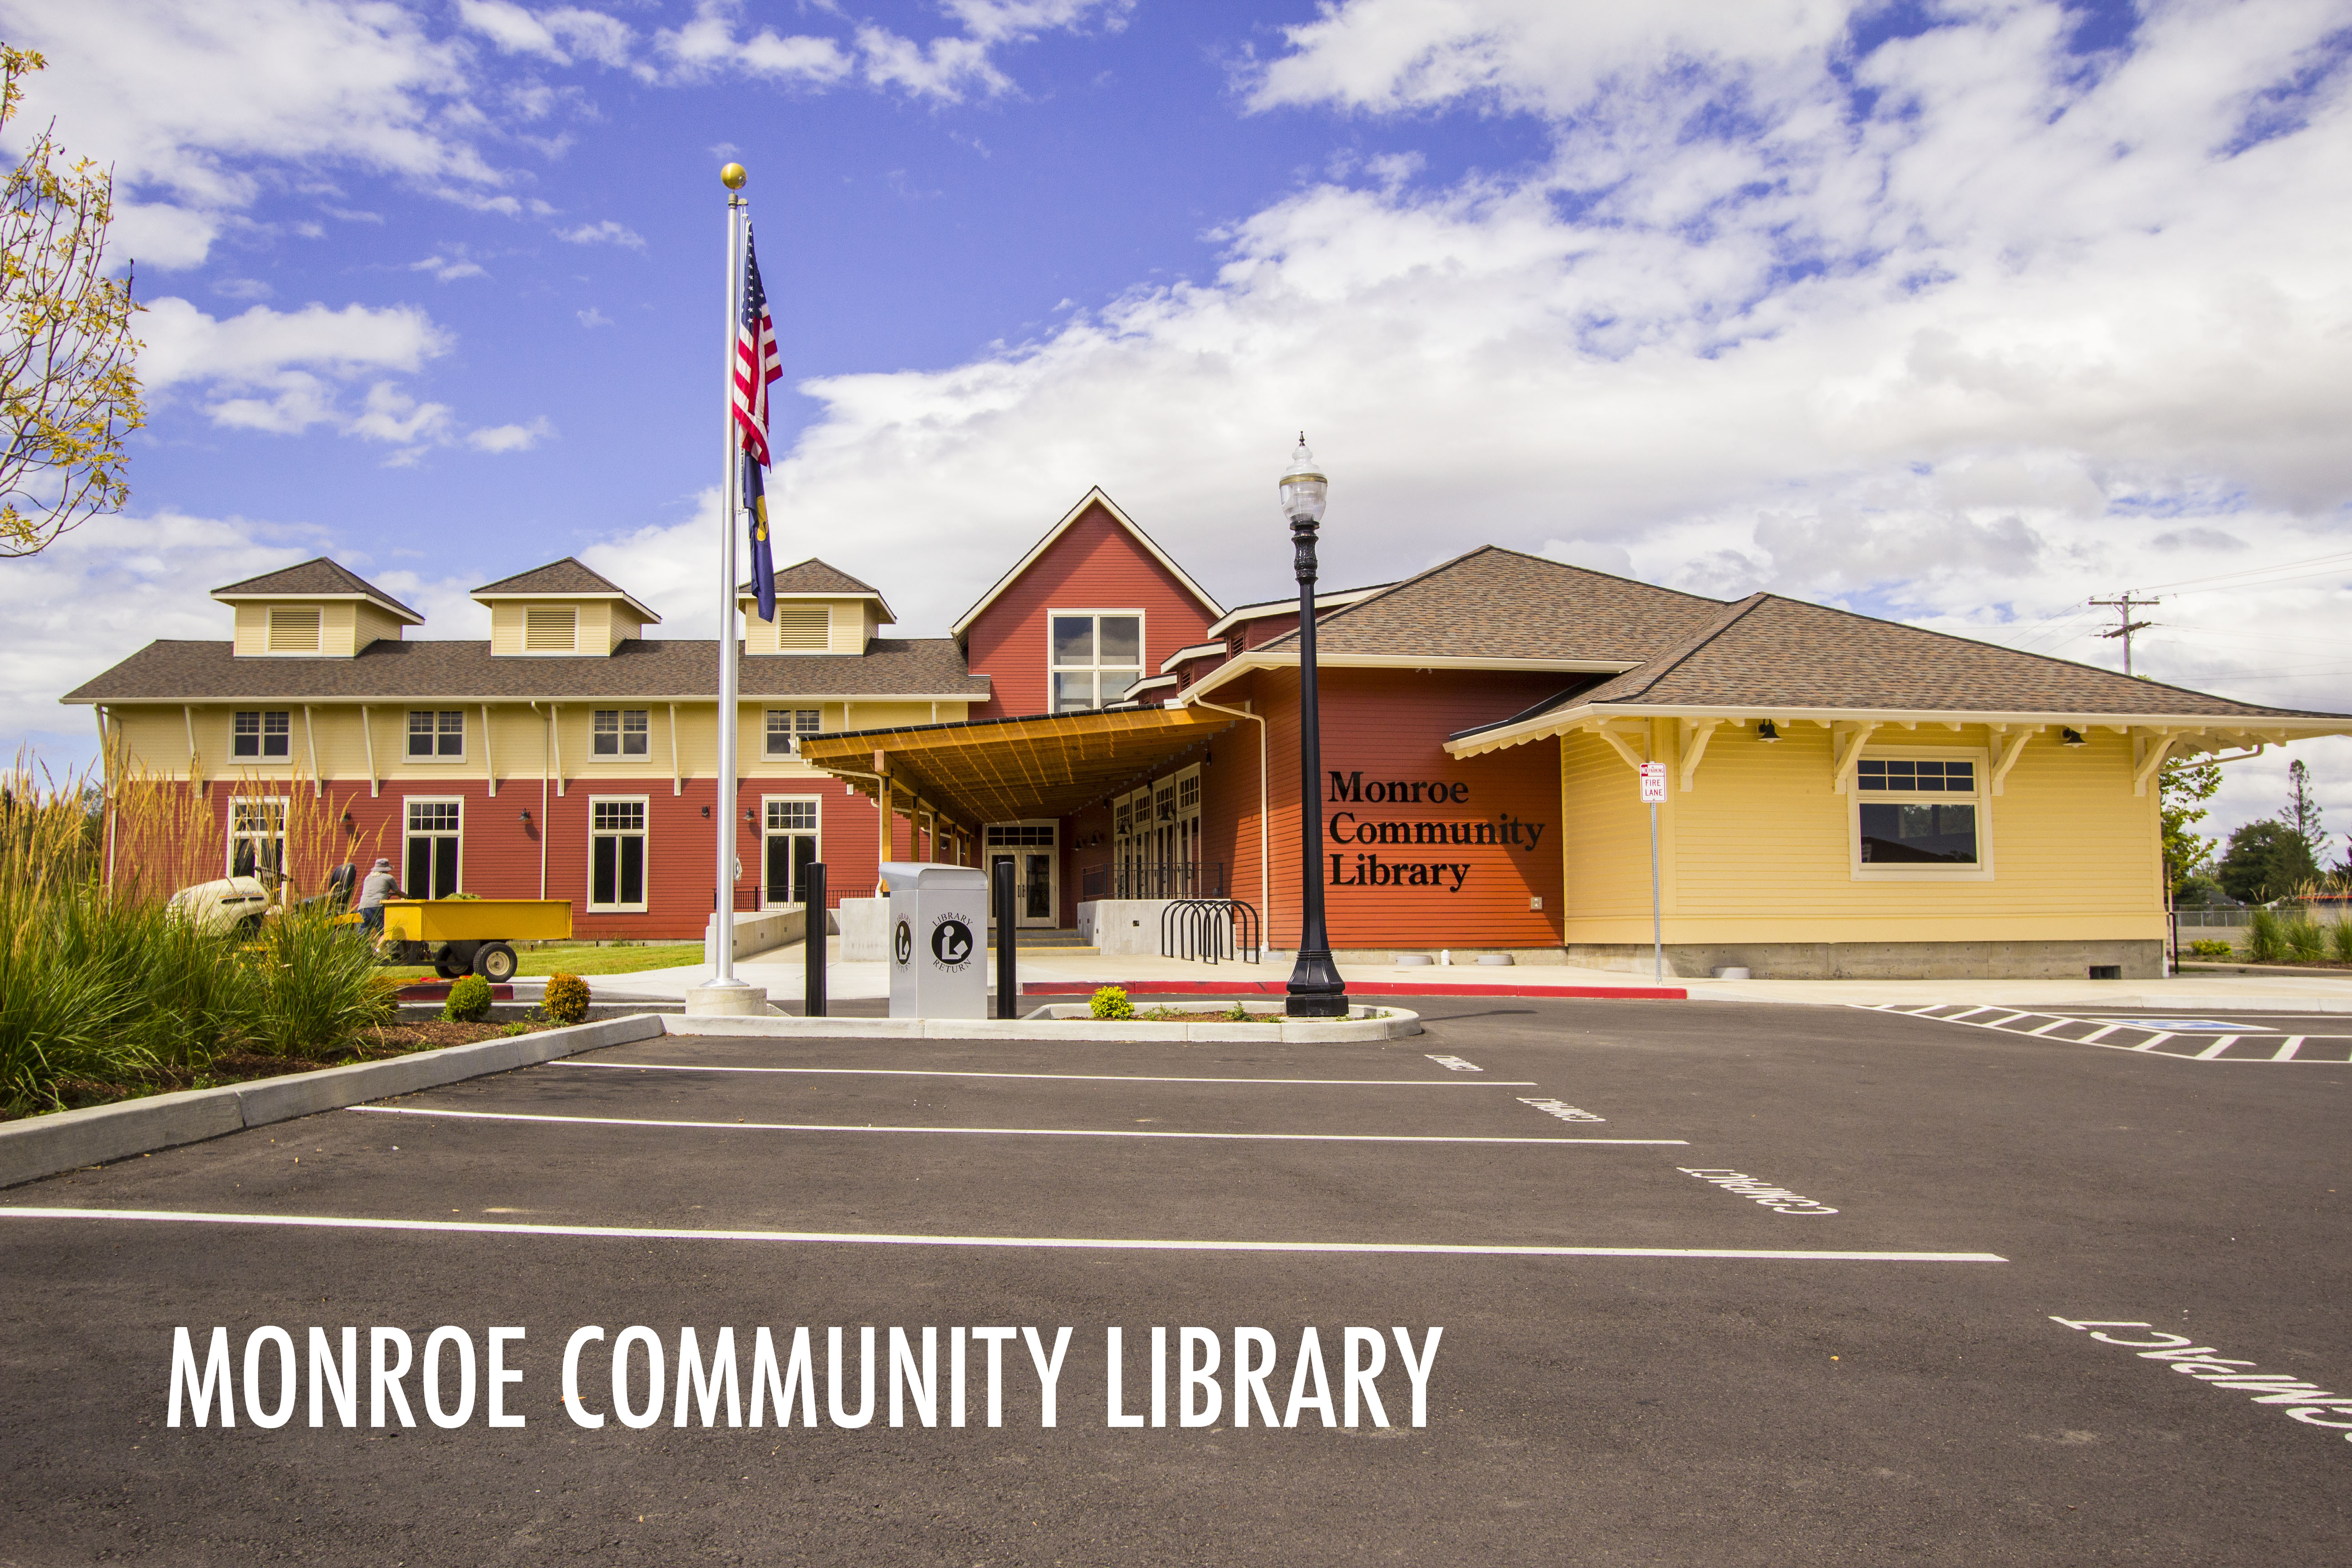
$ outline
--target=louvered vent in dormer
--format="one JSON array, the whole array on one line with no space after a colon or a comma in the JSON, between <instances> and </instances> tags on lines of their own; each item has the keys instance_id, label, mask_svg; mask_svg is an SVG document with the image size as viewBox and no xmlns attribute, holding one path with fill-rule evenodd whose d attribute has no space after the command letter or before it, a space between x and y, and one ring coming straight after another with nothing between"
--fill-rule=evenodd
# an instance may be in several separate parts
<instances>
[{"instance_id":1,"label":"louvered vent in dormer","mask_svg":"<svg viewBox=\"0 0 2352 1568\"><path fill-rule=\"evenodd\" d=\"M825 651L829 647L831 608L825 605L798 605L785 604L777 605L776 622L779 650L790 651Z\"/></svg>"},{"instance_id":2,"label":"louvered vent in dormer","mask_svg":"<svg viewBox=\"0 0 2352 1568\"><path fill-rule=\"evenodd\" d=\"M549 607L531 606L525 611L524 651L533 653L573 653L577 646L577 609L571 606Z\"/></svg>"},{"instance_id":3,"label":"louvered vent in dormer","mask_svg":"<svg viewBox=\"0 0 2352 1568\"><path fill-rule=\"evenodd\" d=\"M268 652L315 654L320 650L321 613L318 607L271 606L268 612L267 646Z\"/></svg>"}]
</instances>

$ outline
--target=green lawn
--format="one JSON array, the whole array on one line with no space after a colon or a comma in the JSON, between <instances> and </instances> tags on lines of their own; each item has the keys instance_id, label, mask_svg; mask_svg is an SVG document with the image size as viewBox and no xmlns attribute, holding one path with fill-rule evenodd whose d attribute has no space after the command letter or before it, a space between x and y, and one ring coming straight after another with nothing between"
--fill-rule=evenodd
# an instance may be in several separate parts
<instances>
[{"instance_id":1,"label":"green lawn","mask_svg":"<svg viewBox=\"0 0 2352 1568\"><path fill-rule=\"evenodd\" d=\"M552 946L518 951L520 975L544 976L560 972L585 976L614 974L700 963L705 951L699 942L633 947ZM431 966L394 966L382 972L396 979L431 980L439 978Z\"/></svg>"}]
</instances>

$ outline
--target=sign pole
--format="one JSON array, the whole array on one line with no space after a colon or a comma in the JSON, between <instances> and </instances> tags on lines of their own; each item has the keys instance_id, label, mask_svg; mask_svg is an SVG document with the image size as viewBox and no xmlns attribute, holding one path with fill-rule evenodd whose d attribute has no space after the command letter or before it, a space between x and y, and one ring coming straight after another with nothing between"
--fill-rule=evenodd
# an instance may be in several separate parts
<instances>
[{"instance_id":1,"label":"sign pole","mask_svg":"<svg viewBox=\"0 0 2352 1568\"><path fill-rule=\"evenodd\" d=\"M740 330L742 216L746 199L731 191L728 202L725 305L727 353L722 363L722 422L723 438L719 639L716 878L715 918L717 930L715 984L727 986L734 982L732 931L737 792L737 668L735 627L735 536L738 502L736 471L740 459L733 410L736 342Z\"/></svg>"},{"instance_id":2,"label":"sign pole","mask_svg":"<svg viewBox=\"0 0 2352 1568\"><path fill-rule=\"evenodd\" d=\"M1663 986L1662 907L1660 876L1658 812L1666 796L1666 769L1664 763L1654 761L1641 764L1639 769L1641 799L1649 806L1653 894L1654 969L1654 984Z\"/></svg>"}]
</instances>

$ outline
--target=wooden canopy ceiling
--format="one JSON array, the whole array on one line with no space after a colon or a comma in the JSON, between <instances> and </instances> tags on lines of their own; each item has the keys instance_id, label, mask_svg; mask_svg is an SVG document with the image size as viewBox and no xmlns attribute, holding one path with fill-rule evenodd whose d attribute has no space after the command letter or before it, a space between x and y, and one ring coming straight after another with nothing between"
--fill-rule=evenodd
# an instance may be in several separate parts
<instances>
[{"instance_id":1,"label":"wooden canopy ceiling","mask_svg":"<svg viewBox=\"0 0 2352 1568\"><path fill-rule=\"evenodd\" d=\"M1231 716L1188 709L1144 709L803 736L799 746L803 761L842 778L870 797L877 796L877 774L887 778L898 811L918 801L961 826L1066 816L1178 765L1238 721Z\"/></svg>"}]
</instances>

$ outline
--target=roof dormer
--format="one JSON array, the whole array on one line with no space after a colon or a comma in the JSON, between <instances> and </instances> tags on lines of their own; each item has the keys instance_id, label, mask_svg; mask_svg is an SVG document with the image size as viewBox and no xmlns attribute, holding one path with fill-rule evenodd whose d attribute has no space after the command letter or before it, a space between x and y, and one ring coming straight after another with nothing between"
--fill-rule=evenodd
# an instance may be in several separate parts
<instances>
[{"instance_id":1,"label":"roof dormer","mask_svg":"<svg viewBox=\"0 0 2352 1568\"><path fill-rule=\"evenodd\" d=\"M572 557L566 558L475 589L470 595L492 612L491 651L493 656L608 657L622 642L641 637L646 625L660 623L659 615Z\"/></svg>"},{"instance_id":2,"label":"roof dormer","mask_svg":"<svg viewBox=\"0 0 2352 1568\"><path fill-rule=\"evenodd\" d=\"M744 652L763 655L822 653L863 655L881 626L895 624L895 616L877 590L813 557L778 572L774 576L776 614L774 621L761 620L751 584L739 587L739 605L745 621Z\"/></svg>"},{"instance_id":3,"label":"roof dormer","mask_svg":"<svg viewBox=\"0 0 2352 1568\"><path fill-rule=\"evenodd\" d=\"M331 560L323 557L214 590L211 596L235 609L234 657L353 657L376 640L398 640L405 625L423 625L421 615Z\"/></svg>"}]
</instances>

